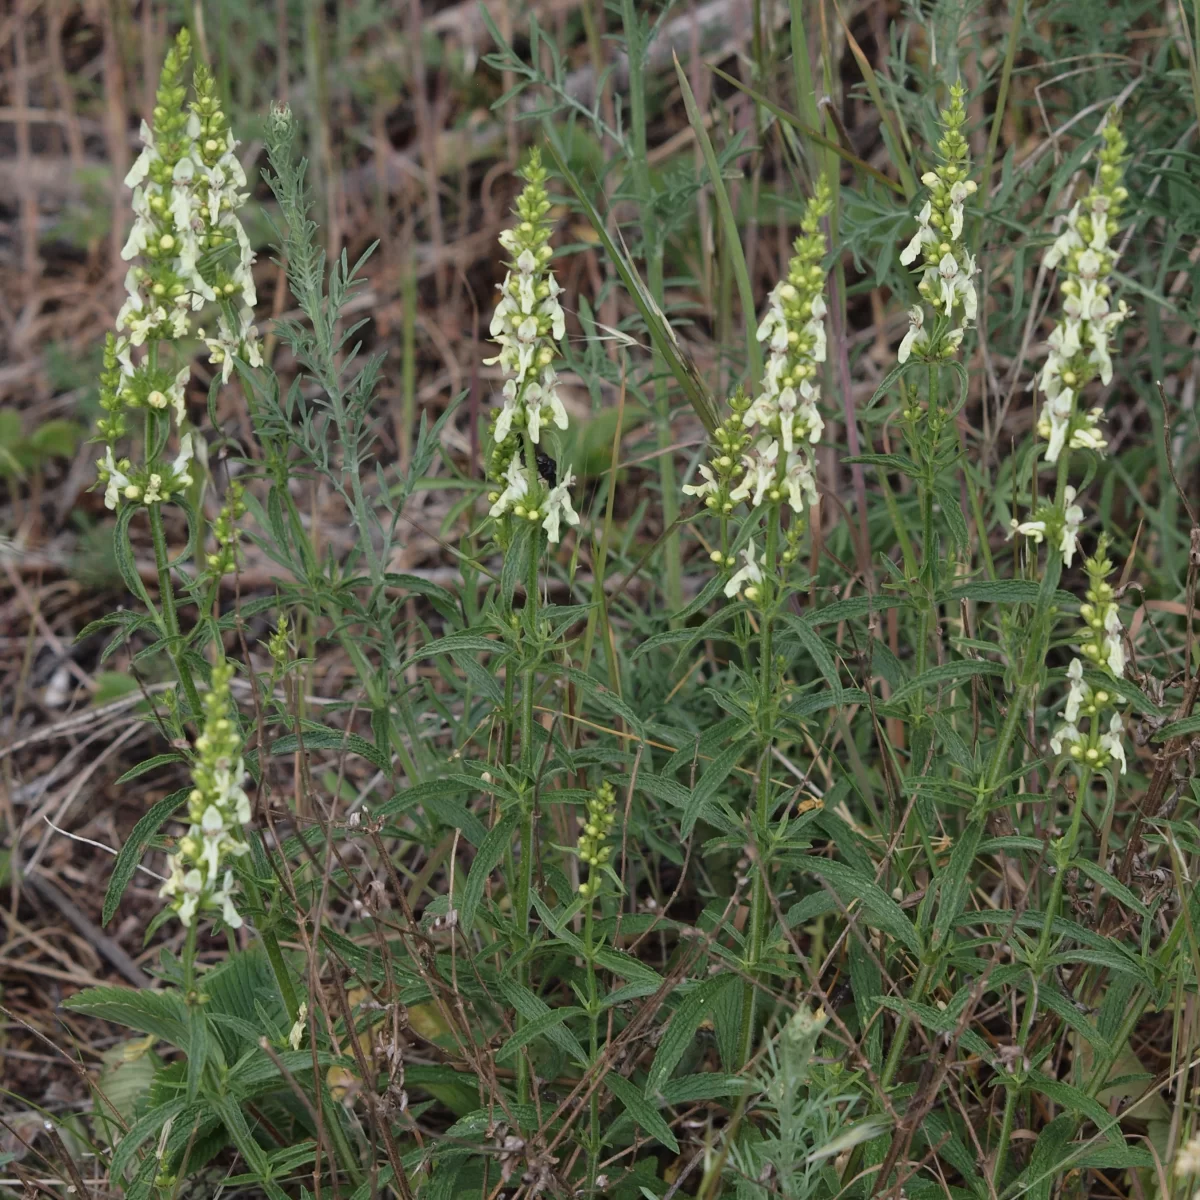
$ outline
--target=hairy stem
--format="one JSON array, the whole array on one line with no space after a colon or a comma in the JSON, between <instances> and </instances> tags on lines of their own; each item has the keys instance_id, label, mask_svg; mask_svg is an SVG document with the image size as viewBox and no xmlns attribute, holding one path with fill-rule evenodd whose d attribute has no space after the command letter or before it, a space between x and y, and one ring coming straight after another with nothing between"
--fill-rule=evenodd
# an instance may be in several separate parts
<instances>
[{"instance_id":1,"label":"hairy stem","mask_svg":"<svg viewBox=\"0 0 1200 1200\"><path fill-rule=\"evenodd\" d=\"M199 722L202 709L200 700L191 671L179 644L180 630L169 566L167 547L161 512L161 504L147 504L159 584L163 621L169 642L169 653L192 712L193 721Z\"/></svg>"}]
</instances>

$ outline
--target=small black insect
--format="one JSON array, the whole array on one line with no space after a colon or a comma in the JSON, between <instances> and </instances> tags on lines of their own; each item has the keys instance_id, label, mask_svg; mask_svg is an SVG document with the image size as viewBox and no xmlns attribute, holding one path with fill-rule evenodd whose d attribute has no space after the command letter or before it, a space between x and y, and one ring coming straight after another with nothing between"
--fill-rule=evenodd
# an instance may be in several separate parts
<instances>
[{"instance_id":1,"label":"small black insect","mask_svg":"<svg viewBox=\"0 0 1200 1200\"><path fill-rule=\"evenodd\" d=\"M552 487L557 484L556 461L543 452L537 452L535 458L538 473L541 478Z\"/></svg>"}]
</instances>

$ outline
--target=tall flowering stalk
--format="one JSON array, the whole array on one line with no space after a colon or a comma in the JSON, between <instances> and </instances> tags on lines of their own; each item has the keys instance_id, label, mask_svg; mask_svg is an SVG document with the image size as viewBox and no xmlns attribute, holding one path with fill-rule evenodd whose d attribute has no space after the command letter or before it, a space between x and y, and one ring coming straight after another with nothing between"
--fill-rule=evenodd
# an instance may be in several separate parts
<instances>
[{"instance_id":1,"label":"tall flowering stalk","mask_svg":"<svg viewBox=\"0 0 1200 1200\"><path fill-rule=\"evenodd\" d=\"M517 225L500 233L500 244L511 257L490 327L491 338L500 348L498 355L484 360L487 365L499 364L506 376L501 407L492 415L492 447L488 471L495 485L489 494L490 512L503 539L510 536L514 519L540 525L552 545L560 540L562 522L575 526L579 520L569 497L574 476L568 467L558 479L545 477L538 464L542 433L549 424L564 432L568 426L567 413L558 392L558 379L554 364L559 357L558 346L565 336L565 315L557 298L562 290L549 266L553 251L549 243L551 225L546 219L550 206L545 187L547 172L541 165L539 152L534 150L522 175L526 182L516 204Z\"/></svg>"},{"instance_id":2,"label":"tall flowering stalk","mask_svg":"<svg viewBox=\"0 0 1200 1200\"><path fill-rule=\"evenodd\" d=\"M950 88L950 104L940 113L944 131L937 144L938 165L921 177L929 194L918 216L918 229L899 257L904 266L918 265L922 273L918 288L923 304L909 309L910 325L897 353L901 365L914 355L921 360L935 362L948 360L956 355L967 330L976 319L978 303L974 280L978 267L963 238L966 202L978 189L971 177L967 142L963 133L966 122L965 88L958 82ZM927 324L930 312L934 320Z\"/></svg>"},{"instance_id":3,"label":"tall flowering stalk","mask_svg":"<svg viewBox=\"0 0 1200 1200\"><path fill-rule=\"evenodd\" d=\"M949 103L940 113L942 131L935 147L935 166L920 177L927 194L917 217L917 229L900 255L901 264L921 273L916 288L921 301L909 309L909 327L898 348L903 406L900 414L920 511L920 562L904 529L899 530L910 594L919 613L915 670L918 678L925 672L938 621L936 596L943 557L938 541L949 532L952 543L962 540L953 528L939 531L935 518L940 507L944 521L951 505L958 507L957 485L948 481L958 456L957 438L946 436L956 405L946 403L942 382L945 371L952 367L963 374L957 360L966 334L978 316L977 265L964 236L970 201L976 192L965 132L967 120L964 86L957 82L949 88ZM913 752L918 758L929 729L923 685L912 694ZM879 480L890 502L886 473Z\"/></svg>"},{"instance_id":4,"label":"tall flowering stalk","mask_svg":"<svg viewBox=\"0 0 1200 1200\"><path fill-rule=\"evenodd\" d=\"M1048 441L1043 460L1057 467L1054 495L1037 504L1029 520L1012 522L1013 531L1048 546L1047 562L1041 570L1041 586L1020 675L1019 701L1009 712L1024 711L1038 693L1055 620L1051 598L1064 567L1071 567L1085 513L1068 476L1073 452L1103 453L1107 444L1099 428L1101 408L1085 409L1079 402L1082 389L1097 376L1106 384L1114 372L1109 340L1130 311L1122 300L1113 308L1110 277L1116 256L1110 245L1119 228L1118 217L1129 192L1121 185L1126 144L1114 112L1108 113L1095 181L1085 198L1070 210L1065 229L1045 255L1046 266L1062 268L1063 313L1049 337L1047 358L1037 382L1046 399L1036 432ZM1068 688L1059 723L1048 739L1051 752L1075 767L1077 779L1068 831L1050 847L1056 870L1045 911L1042 933L1030 957L1034 979L1044 974L1053 946L1053 927L1061 903L1065 879L1076 853L1086 803L1095 773L1105 773L1112 787L1127 768L1115 682L1123 676L1126 662L1123 635L1115 593L1107 579L1114 568L1107 556L1107 538L1101 535L1095 555L1084 562L1089 584L1079 611L1084 626L1067 673ZM1008 1086L992 1182L1001 1179L1021 1088ZM1037 1006L1029 1002L1025 1010L1016 1044L1026 1044Z\"/></svg>"},{"instance_id":5,"label":"tall flowering stalk","mask_svg":"<svg viewBox=\"0 0 1200 1200\"><path fill-rule=\"evenodd\" d=\"M610 863L612 848L608 843L616 818L616 791L610 782L603 780L588 800L585 820L574 851L582 865L587 868L587 877L579 883L578 892L584 904L583 954L587 978L585 1005L589 1026L589 1053L591 1065L598 1061L600 1047L600 1021L604 1011L597 980L597 956L605 940L595 936L595 912L602 895L605 875L614 876ZM600 1119L598 1090L593 1090L589 1103L588 1157L587 1180L589 1189L595 1190L599 1156L603 1142Z\"/></svg>"},{"instance_id":6,"label":"tall flowering stalk","mask_svg":"<svg viewBox=\"0 0 1200 1200\"><path fill-rule=\"evenodd\" d=\"M545 634L538 619L542 544L558 544L564 527L580 523L569 493L575 478L568 465L559 472L542 445L548 427L563 431L569 426L555 367L565 330L565 315L558 299L561 289L549 265L552 258L550 204L545 185L548 175L535 148L521 174L526 183L515 204L516 225L501 232L499 242L510 258L489 332L499 352L484 362L500 366L505 378L500 407L491 414L492 445L488 462L490 511L497 540L506 553L526 553L524 611L508 614L507 632L513 637L512 655L505 670L503 766L512 764L516 717L514 660L522 658L519 765L520 863L514 872L511 856L509 878L514 880L513 913L523 935L528 936L533 875L537 763L534 747L534 699ZM528 1065L522 1057L517 1090L523 1103L529 1096Z\"/></svg>"},{"instance_id":7,"label":"tall flowering stalk","mask_svg":"<svg viewBox=\"0 0 1200 1200\"><path fill-rule=\"evenodd\" d=\"M1056 463L1064 448L1103 451L1107 443L1098 426L1104 411L1098 407L1087 408L1080 403L1083 390L1097 376L1106 387L1114 374L1109 342L1130 311L1123 299L1113 307L1109 279L1117 257L1112 245L1128 190L1122 185L1123 159L1127 145L1114 113L1104 126L1095 182L1081 202L1077 201L1066 218L1066 228L1046 253L1044 263L1048 269L1060 268L1065 276L1059 286L1064 299L1062 314L1047 342L1047 357L1037 382L1046 399L1037 427L1038 434L1047 440L1045 462Z\"/></svg>"},{"instance_id":8,"label":"tall flowering stalk","mask_svg":"<svg viewBox=\"0 0 1200 1200\"><path fill-rule=\"evenodd\" d=\"M743 995L741 1040L743 1057L748 1060L753 1042L757 988L768 924L770 819L775 806L770 770L778 701L780 667L774 651L774 623L789 594L789 569L798 556L807 518L818 504L813 455L825 424L819 410L819 373L826 356L824 264L827 242L820 223L832 204L828 184L822 177L806 207L786 277L773 289L756 337L769 351L760 392L751 399L740 391L730 400L730 415L716 428L709 462L700 466L700 483L684 485L683 492L701 498L720 522L720 544L711 557L729 574L723 591L729 599L739 595L756 611L759 670L758 693L746 706L755 714L758 781L753 830L757 861L753 882L746 959L747 981ZM763 548L760 558L754 540L761 533ZM748 505L743 516L736 515L741 504ZM741 567L733 554L740 547Z\"/></svg>"},{"instance_id":9,"label":"tall flowering stalk","mask_svg":"<svg viewBox=\"0 0 1200 1200\"><path fill-rule=\"evenodd\" d=\"M184 75L191 57L191 39L185 28L167 53L150 122L141 125L144 148L127 175L135 220L121 256L131 263L125 281L127 295L105 344L99 398L104 414L97 427L106 452L98 462L98 480L110 509L145 507L151 527L160 584L160 626L195 719L200 713L199 697L181 645L161 512L162 503L183 501L191 484L197 434L187 426L186 390L190 374L190 338L199 337L227 381L237 354L252 366L262 364L252 315L256 301L252 270L254 255L237 213L246 200L246 179L235 153L237 145L216 94L213 76L202 63L195 66L191 104ZM216 306L216 335L192 327L192 315L207 305ZM127 439L140 432L140 450L126 449ZM117 534L127 536L127 515Z\"/></svg>"}]
</instances>

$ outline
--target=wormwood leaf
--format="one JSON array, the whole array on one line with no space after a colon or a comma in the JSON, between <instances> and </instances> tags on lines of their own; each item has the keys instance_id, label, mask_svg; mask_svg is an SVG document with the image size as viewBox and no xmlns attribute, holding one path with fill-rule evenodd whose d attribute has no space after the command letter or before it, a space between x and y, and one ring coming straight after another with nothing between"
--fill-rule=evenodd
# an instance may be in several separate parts
<instances>
[{"instance_id":1,"label":"wormwood leaf","mask_svg":"<svg viewBox=\"0 0 1200 1200\"><path fill-rule=\"evenodd\" d=\"M689 1046L693 1043L696 1032L725 988L737 982L737 976L731 972L715 976L702 982L687 995L673 1014L657 1050L648 1074L645 1090L646 1099L654 1100Z\"/></svg>"},{"instance_id":2,"label":"wormwood leaf","mask_svg":"<svg viewBox=\"0 0 1200 1200\"><path fill-rule=\"evenodd\" d=\"M873 1116L854 1124L808 1155L805 1161L809 1163L820 1161L834 1156L887 1132L892 1126L891 1120L883 1116Z\"/></svg>"},{"instance_id":3,"label":"wormwood leaf","mask_svg":"<svg viewBox=\"0 0 1200 1200\"><path fill-rule=\"evenodd\" d=\"M516 809L501 818L486 835L472 863L459 905L460 923L464 931L468 932L473 928L476 911L484 893L488 877L510 844L520 816Z\"/></svg>"},{"instance_id":4,"label":"wormwood leaf","mask_svg":"<svg viewBox=\"0 0 1200 1200\"><path fill-rule=\"evenodd\" d=\"M145 849L161 827L186 800L190 789L184 788L172 793L157 803L138 820L126 842L117 854L105 896L102 912L102 925L107 925L114 915L126 888L136 870ZM159 756L165 758L175 756Z\"/></svg>"},{"instance_id":5,"label":"wormwood leaf","mask_svg":"<svg viewBox=\"0 0 1200 1200\"><path fill-rule=\"evenodd\" d=\"M916 955L921 953L921 944L917 932L902 909L872 878L838 861L813 857L808 863L807 870L825 879L847 906L856 899L865 911L868 923L890 934Z\"/></svg>"},{"instance_id":6,"label":"wormwood leaf","mask_svg":"<svg viewBox=\"0 0 1200 1200\"><path fill-rule=\"evenodd\" d=\"M548 1035L564 1021L575 1016L583 1015L584 1010L576 1006L566 1006L559 1008L549 1009L522 1027L499 1048L495 1055L497 1063L513 1056L528 1043L544 1035Z\"/></svg>"},{"instance_id":7,"label":"wormwood leaf","mask_svg":"<svg viewBox=\"0 0 1200 1200\"><path fill-rule=\"evenodd\" d=\"M646 1099L633 1083L613 1071L603 1077L605 1084L621 1103L635 1123L674 1153L679 1154L679 1146L666 1121L656 1107Z\"/></svg>"},{"instance_id":8,"label":"wormwood leaf","mask_svg":"<svg viewBox=\"0 0 1200 1200\"><path fill-rule=\"evenodd\" d=\"M966 659L940 664L929 669L900 687L894 692L888 706L894 705L924 689L929 689L944 684L953 684L972 677L982 676L1001 677L1006 673L1004 665L983 660Z\"/></svg>"},{"instance_id":9,"label":"wormwood leaf","mask_svg":"<svg viewBox=\"0 0 1200 1200\"><path fill-rule=\"evenodd\" d=\"M302 734L286 734L271 744L271 755L278 756L295 753L302 748L306 751L320 749L330 749L349 752L364 758L385 773L390 773L390 761L387 755L381 752L376 746L359 735L302 721Z\"/></svg>"}]
</instances>

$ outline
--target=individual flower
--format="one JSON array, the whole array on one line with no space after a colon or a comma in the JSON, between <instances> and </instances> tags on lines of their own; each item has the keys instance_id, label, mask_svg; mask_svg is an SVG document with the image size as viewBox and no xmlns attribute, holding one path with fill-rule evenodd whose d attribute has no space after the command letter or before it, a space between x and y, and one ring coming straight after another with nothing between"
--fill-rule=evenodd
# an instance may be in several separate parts
<instances>
[{"instance_id":1,"label":"individual flower","mask_svg":"<svg viewBox=\"0 0 1200 1200\"><path fill-rule=\"evenodd\" d=\"M910 308L908 312L910 324L907 332L901 342L897 352L897 361L902 364L906 362L914 350L923 355L926 351L928 346L928 338L924 331L925 310L922 306L918 305Z\"/></svg>"},{"instance_id":2,"label":"individual flower","mask_svg":"<svg viewBox=\"0 0 1200 1200\"><path fill-rule=\"evenodd\" d=\"M526 183L515 204L516 225L501 232L499 242L510 257L504 281L498 286L502 297L492 316L489 334L500 350L484 363L499 366L506 376L500 408L493 415L491 452L488 472L493 482L490 515L495 520L511 515L541 521L551 543L558 543L561 523L578 524L567 490L574 477L569 469L563 472L562 482L548 487L539 474L534 449L541 444L543 432L550 424L562 432L568 428L568 416L559 391L559 378L553 365L558 356L558 345L565 337L565 315L558 298L562 291L549 265L553 253L550 243L549 199L545 185L548 176L535 149L522 175Z\"/></svg>"},{"instance_id":3,"label":"individual flower","mask_svg":"<svg viewBox=\"0 0 1200 1200\"><path fill-rule=\"evenodd\" d=\"M1073 205L1065 220L1065 228L1045 254L1044 263L1048 269L1060 268L1064 277L1060 285L1063 301L1062 315L1047 341L1047 357L1036 382L1045 399L1036 430L1047 442L1044 461L1055 463L1065 448L1102 451L1107 444L1098 426L1103 414L1101 408L1080 408L1077 403L1083 389L1097 376L1106 387L1114 376L1110 344L1130 310L1123 300L1112 306L1109 279L1117 258L1112 242L1119 228L1120 211L1129 194L1122 182L1126 145L1115 112L1110 112L1102 132L1104 143L1099 152L1096 176L1088 195Z\"/></svg>"},{"instance_id":4,"label":"individual flower","mask_svg":"<svg viewBox=\"0 0 1200 1200\"><path fill-rule=\"evenodd\" d=\"M905 364L914 353L924 360L939 361L954 356L968 327L977 319L978 300L974 280L978 268L963 239L966 201L978 190L969 176L970 167L967 144L963 132L966 123L965 90L958 82L950 90L950 104L940 113L944 129L936 147L939 164L921 177L929 194L917 216L918 229L900 255L900 264L922 270L918 290L923 302L934 314L934 323L926 329L926 308L919 304L909 309L909 328L898 349L898 361Z\"/></svg>"},{"instance_id":5,"label":"individual flower","mask_svg":"<svg viewBox=\"0 0 1200 1200\"><path fill-rule=\"evenodd\" d=\"M725 585L724 594L730 599L741 590L745 598L753 602L759 597L759 585L764 581L761 566L756 561L754 544L752 540L741 552L745 565L732 575Z\"/></svg>"},{"instance_id":6,"label":"individual flower","mask_svg":"<svg viewBox=\"0 0 1200 1200\"><path fill-rule=\"evenodd\" d=\"M242 739L231 697L232 665L224 661L213 667L211 688L204 696L204 727L195 744L197 756L192 771L194 785L187 799L189 828L169 860L169 876L159 893L168 899L185 927L204 912L216 912L229 928L239 928L243 922L234 902L234 876L229 864L249 850L243 829L251 819L250 801L243 787L246 771L242 754Z\"/></svg>"},{"instance_id":7,"label":"individual flower","mask_svg":"<svg viewBox=\"0 0 1200 1200\"><path fill-rule=\"evenodd\" d=\"M574 526L579 524L579 517L572 507L569 488L576 481L573 473L568 469L559 482L550 489L546 502L546 514L542 524L550 543L555 544L560 540L559 522L565 520L568 525Z\"/></svg>"},{"instance_id":8,"label":"individual flower","mask_svg":"<svg viewBox=\"0 0 1200 1200\"><path fill-rule=\"evenodd\" d=\"M1084 514L1083 510L1076 502L1076 489L1069 485L1064 490L1063 502L1059 504L1049 500L1042 502L1028 519L1021 521L1014 518L1010 524L1010 537L1014 534L1024 535L1038 545L1048 539L1061 555L1065 566L1071 566Z\"/></svg>"},{"instance_id":9,"label":"individual flower","mask_svg":"<svg viewBox=\"0 0 1200 1200\"><path fill-rule=\"evenodd\" d=\"M298 1051L302 1043L308 1016L308 1008L307 1001L302 1001L299 1007L296 1020L292 1026L288 1036L288 1043L293 1051Z\"/></svg>"},{"instance_id":10,"label":"individual flower","mask_svg":"<svg viewBox=\"0 0 1200 1200\"><path fill-rule=\"evenodd\" d=\"M744 473L741 481L730 493L730 498L736 502L749 499L752 507L758 508L762 503L767 493L775 485L779 455L779 442L769 437L763 437L757 441L752 451L742 458Z\"/></svg>"}]
</instances>

